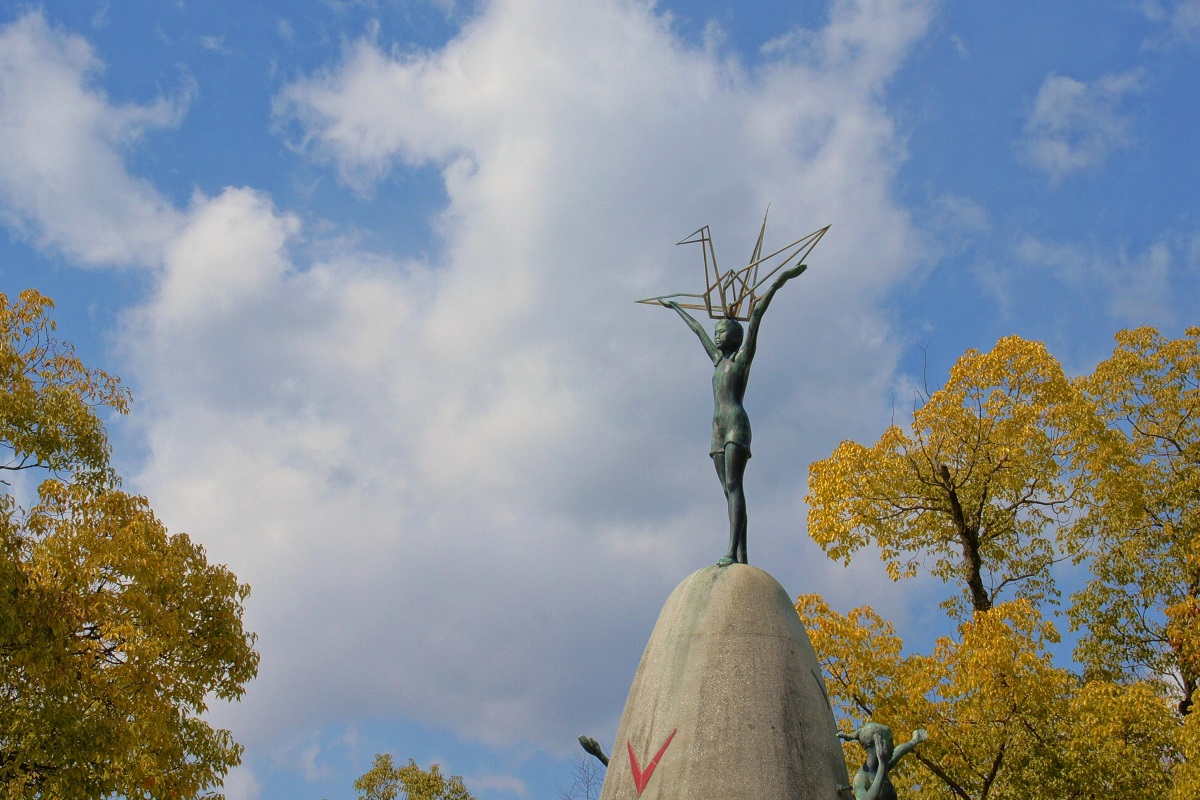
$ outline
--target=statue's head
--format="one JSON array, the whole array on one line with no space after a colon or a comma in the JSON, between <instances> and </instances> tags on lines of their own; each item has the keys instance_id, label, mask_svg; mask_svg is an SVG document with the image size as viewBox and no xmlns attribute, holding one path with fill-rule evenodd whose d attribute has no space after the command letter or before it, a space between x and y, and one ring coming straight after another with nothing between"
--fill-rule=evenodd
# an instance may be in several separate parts
<instances>
[{"instance_id":1,"label":"statue's head","mask_svg":"<svg viewBox=\"0 0 1200 800\"><path fill-rule=\"evenodd\" d=\"M868 753L884 762L889 761L894 751L893 734L889 727L880 723L866 722L855 733L856 738L860 745L866 749ZM875 750L877 744L880 751Z\"/></svg>"},{"instance_id":2,"label":"statue's head","mask_svg":"<svg viewBox=\"0 0 1200 800\"><path fill-rule=\"evenodd\" d=\"M724 318L717 322L714 329L714 343L721 352L730 353L738 349L742 342L744 334L742 326L735 318Z\"/></svg>"}]
</instances>

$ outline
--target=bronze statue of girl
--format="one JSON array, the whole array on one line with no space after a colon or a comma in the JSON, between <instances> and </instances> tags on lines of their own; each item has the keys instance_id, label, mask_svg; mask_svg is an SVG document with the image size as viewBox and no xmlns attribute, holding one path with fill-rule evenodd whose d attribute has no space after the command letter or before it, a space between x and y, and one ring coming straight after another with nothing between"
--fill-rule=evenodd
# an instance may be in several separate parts
<instances>
[{"instance_id":1,"label":"bronze statue of girl","mask_svg":"<svg viewBox=\"0 0 1200 800\"><path fill-rule=\"evenodd\" d=\"M888 774L902 757L928 738L925 729L915 729L911 740L894 747L892 731L887 725L868 721L852 733L837 733L840 739L858 742L866 752L866 760L853 779L852 790L856 800L897 800L897 795Z\"/></svg>"},{"instance_id":2,"label":"bronze statue of girl","mask_svg":"<svg viewBox=\"0 0 1200 800\"><path fill-rule=\"evenodd\" d=\"M722 566L734 563L747 563L746 548L747 514L743 483L744 470L751 455L751 428L743 403L751 365L755 353L760 322L776 292L788 281L800 275L807 267L799 264L780 273L766 293L754 303L744 334L741 324L732 317L718 320L711 340L703 327L676 302L664 299L658 301L663 305L674 309L696 334L714 365L713 385L714 403L713 431L710 453L727 501L730 533L728 553L717 562Z\"/></svg>"}]
</instances>

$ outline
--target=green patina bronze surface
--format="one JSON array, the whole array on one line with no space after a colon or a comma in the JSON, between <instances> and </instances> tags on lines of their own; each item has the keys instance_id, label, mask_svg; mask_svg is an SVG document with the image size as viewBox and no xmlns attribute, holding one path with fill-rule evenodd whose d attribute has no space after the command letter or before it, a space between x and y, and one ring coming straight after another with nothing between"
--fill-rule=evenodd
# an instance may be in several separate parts
<instances>
[{"instance_id":1,"label":"green patina bronze surface","mask_svg":"<svg viewBox=\"0 0 1200 800\"><path fill-rule=\"evenodd\" d=\"M609 764L609 759L602 747L596 739L585 735L580 735L578 740L583 749L602 763L606 768Z\"/></svg>"},{"instance_id":2,"label":"green patina bronze surface","mask_svg":"<svg viewBox=\"0 0 1200 800\"><path fill-rule=\"evenodd\" d=\"M900 759L927 738L926 730L921 729L915 730L910 741L894 747L892 730L882 723L868 722L852 733L839 733L838 737L844 740L857 742L866 752L866 760L854 777L852 785L855 800L897 800L897 795L888 775Z\"/></svg>"},{"instance_id":3,"label":"green patina bronze surface","mask_svg":"<svg viewBox=\"0 0 1200 800\"><path fill-rule=\"evenodd\" d=\"M747 563L746 544L747 516L743 480L746 463L750 457L751 428L743 403L749 372L756 348L759 325L775 293L788 281L806 271L804 260L828 230L827 226L764 256L762 251L767 219L765 214L757 241L747 267L722 272L718 267L708 226L704 226L678 244L701 244L705 273L705 290L703 294L675 294L643 299L640 303L659 304L674 309L697 336L714 365L713 385L714 403L713 432L710 453L727 501L729 524L729 548L717 564ZM686 309L705 311L717 321L712 339ZM760 296L757 290L773 278L769 288ZM745 332L739 321L747 321ZM682 303L672 298L684 298Z\"/></svg>"},{"instance_id":4,"label":"green patina bronze surface","mask_svg":"<svg viewBox=\"0 0 1200 800\"><path fill-rule=\"evenodd\" d=\"M714 410L712 439L710 453L727 502L729 525L729 544L727 552L717 564L747 563L747 514L743 483L744 470L751 455L751 428L743 402L751 366L755 354L760 323L775 293L788 281L798 276L806 269L806 265L799 264L780 273L768 290L753 306L745 331L736 319L726 318L716 322L713 338L709 337L704 328L675 301L663 299L659 303L676 311L698 337L714 366L713 383Z\"/></svg>"}]
</instances>

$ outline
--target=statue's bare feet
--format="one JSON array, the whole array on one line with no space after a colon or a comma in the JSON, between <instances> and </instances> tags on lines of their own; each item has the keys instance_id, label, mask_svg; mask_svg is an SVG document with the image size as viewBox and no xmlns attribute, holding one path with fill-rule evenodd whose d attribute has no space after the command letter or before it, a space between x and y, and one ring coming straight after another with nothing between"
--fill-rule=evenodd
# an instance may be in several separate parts
<instances>
[{"instance_id":1,"label":"statue's bare feet","mask_svg":"<svg viewBox=\"0 0 1200 800\"><path fill-rule=\"evenodd\" d=\"M729 555L725 555L719 559L716 565L719 567L724 567L734 563L737 563L735 558Z\"/></svg>"}]
</instances>

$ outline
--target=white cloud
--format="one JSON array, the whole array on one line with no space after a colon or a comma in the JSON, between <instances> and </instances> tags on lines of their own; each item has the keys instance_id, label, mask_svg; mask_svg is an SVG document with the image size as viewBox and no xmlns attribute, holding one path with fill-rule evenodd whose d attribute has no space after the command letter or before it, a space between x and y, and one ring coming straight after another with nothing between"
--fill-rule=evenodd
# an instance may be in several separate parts
<instances>
[{"instance_id":1,"label":"white cloud","mask_svg":"<svg viewBox=\"0 0 1200 800\"><path fill-rule=\"evenodd\" d=\"M224 778L221 790L227 800L258 800L261 794L261 783L251 769L244 764L231 770Z\"/></svg>"},{"instance_id":2,"label":"white cloud","mask_svg":"<svg viewBox=\"0 0 1200 800\"><path fill-rule=\"evenodd\" d=\"M246 189L229 189L214 201L197 195L183 228L167 245L163 254L166 265L160 290L160 313L176 321L199 317L223 316L231 312L233 306L272 290L290 268L283 246L298 231L299 221L293 216L276 215L268 197Z\"/></svg>"},{"instance_id":3,"label":"white cloud","mask_svg":"<svg viewBox=\"0 0 1200 800\"><path fill-rule=\"evenodd\" d=\"M428 264L349 249L334 255L293 215L253 188L230 188L175 211L124 170L119 152L92 120L119 119L118 110L84 82L95 61L83 41L51 32L34 16L35 63L79 55L62 82L93 110L67 127L78 146L104 155L122 199L160 226L150 238L114 222L115 244L95 254L63 219L111 212L112 197L94 191L25 215L57 245L89 261L142 261L158 265L154 295L127 315L122 340L138 402L133 419L150 453L131 481L174 530L187 530L253 587L248 622L261 635L262 671L241 705L215 711L251 747L361 715L406 715L490 742L532 741L566 749L577 733L614 722L648 628L673 584L723 550L723 502L708 459L708 363L691 333L667 312L632 303L639 296L700 288L698 253L669 245L709 221L723 265L748 256L765 206L773 204L767 247L833 222L807 273L776 299L763 331L748 403L758 436L750 470L751 557L796 591L825 574L799 522L806 465L842 438L873 430L884 419L895 346L875 302L910 272L921 251L907 216L891 199L891 180L902 156L879 93L929 20L925 2L835 2L828 27L778 43L773 60L751 69L717 51L688 48L645 3L502 0L486 5L446 47L426 53L396 53L372 37L348 44L341 60L283 89L275 113L305 151L330 164L364 196L398 170L431 164L442 171L448 205L430 215L443 247Z\"/></svg>"},{"instance_id":4,"label":"white cloud","mask_svg":"<svg viewBox=\"0 0 1200 800\"><path fill-rule=\"evenodd\" d=\"M936 263L941 262L949 256L961 254L972 245L991 233L993 226L991 215L986 208L971 198L950 193L944 193L932 199L929 206L929 216L925 226L931 242L930 250L936 249L938 257L930 260Z\"/></svg>"},{"instance_id":5,"label":"white cloud","mask_svg":"<svg viewBox=\"0 0 1200 800\"><path fill-rule=\"evenodd\" d=\"M1174 35L1181 39L1194 42L1200 37L1200 0L1181 0L1171 10L1169 20L1170 27Z\"/></svg>"},{"instance_id":6,"label":"white cloud","mask_svg":"<svg viewBox=\"0 0 1200 800\"><path fill-rule=\"evenodd\" d=\"M1118 324L1133 325L1151 324L1164 325L1173 321L1175 301L1172 290L1172 271L1178 260L1175 252L1185 248L1167 240L1156 241L1142 252L1131 254L1126 249L1102 250L1093 245L1045 241L1028 236L1017 245L1017 256L1030 268L1037 271L1048 269L1068 290L1076 303L1089 294L1101 296L1109 314Z\"/></svg>"},{"instance_id":7,"label":"white cloud","mask_svg":"<svg viewBox=\"0 0 1200 800\"><path fill-rule=\"evenodd\" d=\"M476 774L464 776L464 784L470 787L473 792L478 793L489 791L494 791L522 798L528 797L528 788L525 782L514 776L502 774Z\"/></svg>"},{"instance_id":8,"label":"white cloud","mask_svg":"<svg viewBox=\"0 0 1200 800\"><path fill-rule=\"evenodd\" d=\"M348 43L342 60L282 90L276 115L311 152L364 194L398 168L432 163L442 170L449 202L434 220L445 246L433 264L408 264L351 252L336 260L294 261L305 233L261 196L241 189L197 202L167 261L158 296L129 322L130 356L154 416L146 431L154 455L139 478L168 520L182 522L256 587L251 606L264 654L262 675L235 718L238 726L311 725L335 712L409 714L490 741L569 742L579 726L618 712L642 636L672 584L722 548L722 499L707 460L707 362L690 332L670 315L631 302L639 296L696 288L699 255L669 245L702 222L713 221L719 257L730 262L748 255L763 207L773 201L769 238L776 242L833 221L808 273L779 298L766 324L750 401L762 443L748 472L755 553L792 565L801 534L796 518L807 461L880 407L893 353L872 301L907 273L918 252L909 221L888 197L898 150L876 94L928 17L921 4L837 4L831 27L807 37L814 52L788 52L754 72L716 53L687 48L642 4L521 1L491 3L440 51L398 54L371 38ZM318 685L322 691L300 706L286 701Z\"/></svg>"},{"instance_id":9,"label":"white cloud","mask_svg":"<svg viewBox=\"0 0 1200 800\"><path fill-rule=\"evenodd\" d=\"M1169 46L1184 43L1195 43L1200 40L1200 0L1169 0L1165 3L1154 0L1146 0L1142 5L1142 10L1149 21L1163 25L1163 33L1145 43L1147 47Z\"/></svg>"},{"instance_id":10,"label":"white cloud","mask_svg":"<svg viewBox=\"0 0 1200 800\"><path fill-rule=\"evenodd\" d=\"M1090 84L1065 76L1049 75L1044 79L1025 127L1022 153L1028 164L1046 174L1055 185L1069 174L1096 169L1103 165L1114 151L1133 142L1130 120L1118 110L1126 96L1142 88L1143 79L1140 71L1136 71L1107 75Z\"/></svg>"},{"instance_id":11,"label":"white cloud","mask_svg":"<svg viewBox=\"0 0 1200 800\"><path fill-rule=\"evenodd\" d=\"M33 12L0 29L0 219L44 247L55 249L81 264L152 264L181 224L180 216L149 182L128 174L122 152L146 130L177 126L187 105L188 91L173 99L161 98L148 105L114 105L93 84L103 67L83 38L51 28L40 13Z\"/></svg>"}]
</instances>

